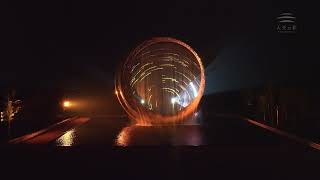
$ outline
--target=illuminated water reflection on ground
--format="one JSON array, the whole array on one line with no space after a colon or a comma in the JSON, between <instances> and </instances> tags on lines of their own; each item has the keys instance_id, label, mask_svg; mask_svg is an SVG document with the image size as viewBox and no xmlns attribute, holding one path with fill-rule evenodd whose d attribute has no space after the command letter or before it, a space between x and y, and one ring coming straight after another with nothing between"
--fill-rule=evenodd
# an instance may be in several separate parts
<instances>
[{"instance_id":1,"label":"illuminated water reflection on ground","mask_svg":"<svg viewBox=\"0 0 320 180\"><path fill-rule=\"evenodd\" d=\"M205 145L206 143L201 125L193 125L159 126L140 126L132 125L134 126L129 126L122 129L117 138L115 144L119 146L157 146L161 145L170 146L194 146Z\"/></svg>"},{"instance_id":2,"label":"illuminated water reflection on ground","mask_svg":"<svg viewBox=\"0 0 320 180\"><path fill-rule=\"evenodd\" d=\"M76 136L75 135L75 129L70 129L72 130L67 131L64 135L57 139L56 142L57 146L72 146L74 144L74 140Z\"/></svg>"}]
</instances>

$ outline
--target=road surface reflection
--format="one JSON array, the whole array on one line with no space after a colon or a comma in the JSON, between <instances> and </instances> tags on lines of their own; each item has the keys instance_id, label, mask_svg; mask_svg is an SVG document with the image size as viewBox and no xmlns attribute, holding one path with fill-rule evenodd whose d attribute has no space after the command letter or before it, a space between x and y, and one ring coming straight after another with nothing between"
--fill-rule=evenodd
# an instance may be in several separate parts
<instances>
[{"instance_id":1,"label":"road surface reflection","mask_svg":"<svg viewBox=\"0 0 320 180\"><path fill-rule=\"evenodd\" d=\"M72 129L68 131L63 135L56 140L56 145L59 146L72 146L74 144L74 140L76 136L75 135L75 129Z\"/></svg>"},{"instance_id":2,"label":"road surface reflection","mask_svg":"<svg viewBox=\"0 0 320 180\"><path fill-rule=\"evenodd\" d=\"M117 137L115 144L118 146L151 146L155 145L156 146L160 145L177 146L193 146L206 145L205 137L203 133L202 127L199 125L187 125L165 126L139 126L133 125L135 126L130 126L123 128Z\"/></svg>"}]
</instances>

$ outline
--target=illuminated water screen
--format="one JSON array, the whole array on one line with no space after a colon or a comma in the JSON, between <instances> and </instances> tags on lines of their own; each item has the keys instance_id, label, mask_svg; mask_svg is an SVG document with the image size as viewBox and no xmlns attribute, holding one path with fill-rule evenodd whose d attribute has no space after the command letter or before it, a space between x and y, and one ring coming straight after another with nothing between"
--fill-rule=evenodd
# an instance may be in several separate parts
<instances>
[{"instance_id":1,"label":"illuminated water screen","mask_svg":"<svg viewBox=\"0 0 320 180\"><path fill-rule=\"evenodd\" d=\"M178 40L171 38L165 38L154 38L144 42L132 51L116 75L116 94L121 104L128 114L130 118L137 124L144 125L148 125L162 123L169 123L182 121L192 114L196 109L203 94L205 83L204 69L200 58L194 50L186 44Z\"/></svg>"}]
</instances>

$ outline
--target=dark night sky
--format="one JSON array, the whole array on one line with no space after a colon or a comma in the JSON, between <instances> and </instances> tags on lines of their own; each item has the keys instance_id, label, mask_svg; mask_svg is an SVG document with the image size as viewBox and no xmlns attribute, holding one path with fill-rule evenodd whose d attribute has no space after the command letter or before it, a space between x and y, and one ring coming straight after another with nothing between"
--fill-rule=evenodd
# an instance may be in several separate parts
<instances>
[{"instance_id":1,"label":"dark night sky","mask_svg":"<svg viewBox=\"0 0 320 180\"><path fill-rule=\"evenodd\" d=\"M21 88L32 91L40 86L52 89L63 87L71 90L87 92L102 91L110 93L113 87L114 72L117 66L128 54L139 43L154 36L170 36L181 40L189 44L199 53L208 69L208 80L207 91L212 92L250 86L276 80L281 83L298 85L308 82L315 85L315 80L309 80L317 76L316 71L319 63L312 58L316 51L312 43L315 38L312 33L316 31L315 22L308 17L316 18L315 12L311 11L292 1L251 1L227 1L223 0L213 1L148 1L144 2L122 1L107 1L97 2L81 1L55 1L51 2L41 1L34 3L27 1L9 1L1 7L4 16L2 40L4 47L1 60L1 80L0 84L3 90L8 87ZM275 19L280 13L289 11L296 15L298 30L297 34L279 34L276 30Z\"/></svg>"}]
</instances>

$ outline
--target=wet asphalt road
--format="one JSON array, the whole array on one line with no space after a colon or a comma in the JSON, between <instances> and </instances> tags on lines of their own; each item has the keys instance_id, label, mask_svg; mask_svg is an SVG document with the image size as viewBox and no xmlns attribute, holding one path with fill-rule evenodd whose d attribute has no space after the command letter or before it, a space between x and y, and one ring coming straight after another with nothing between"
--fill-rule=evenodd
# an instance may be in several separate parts
<instances>
[{"instance_id":1,"label":"wet asphalt road","mask_svg":"<svg viewBox=\"0 0 320 180\"><path fill-rule=\"evenodd\" d=\"M186 125L164 126L130 126L129 120L124 117L115 118L103 117L93 118L86 123L68 131L65 134L54 141L50 142L50 145L57 146L211 146L232 148L236 147L246 148L293 149L306 148L296 142L275 134L267 130L255 126L241 119L231 118L221 118L216 117L209 120L213 122L201 125Z\"/></svg>"},{"instance_id":2,"label":"wet asphalt road","mask_svg":"<svg viewBox=\"0 0 320 180\"><path fill-rule=\"evenodd\" d=\"M66 133L48 145L17 146L1 147L1 152L7 155L2 157L1 170L10 174L12 178L22 174L27 178L45 177L69 179L81 178L92 179L121 179L125 178L136 179L191 179L213 179L217 178L230 179L310 179L318 176L320 157L320 152L277 135L236 118L211 118L209 124L198 126L137 127L128 127L128 120L124 118L110 118L101 117L93 118L86 123ZM117 146L117 139L123 131L127 138L122 138L123 146ZM59 147L64 144L70 147Z\"/></svg>"}]
</instances>

